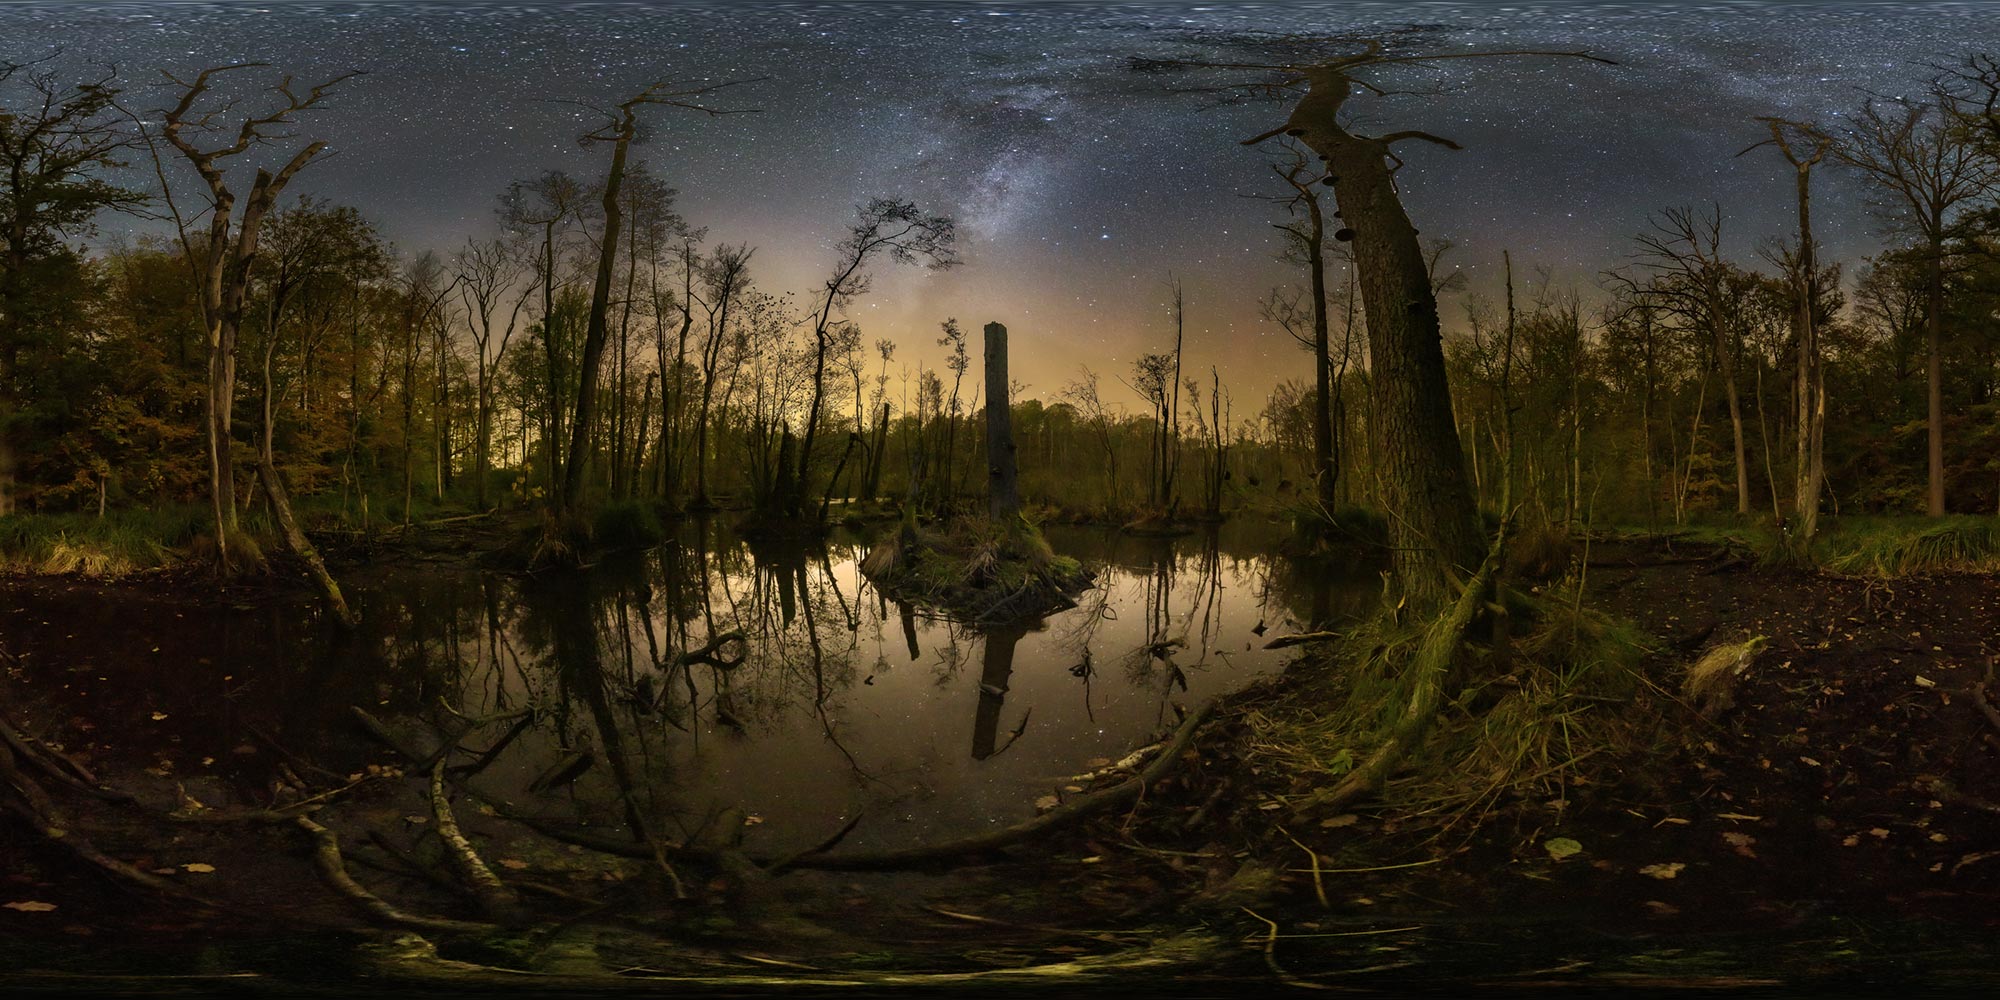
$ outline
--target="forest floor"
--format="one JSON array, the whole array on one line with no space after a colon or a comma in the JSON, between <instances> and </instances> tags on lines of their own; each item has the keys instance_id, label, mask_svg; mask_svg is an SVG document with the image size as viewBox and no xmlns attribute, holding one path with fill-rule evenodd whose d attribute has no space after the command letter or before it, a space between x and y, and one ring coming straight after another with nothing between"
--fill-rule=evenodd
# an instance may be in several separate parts
<instances>
[{"instance_id":1,"label":"forest floor","mask_svg":"<svg viewBox=\"0 0 2000 1000\"><path fill-rule=\"evenodd\" d=\"M2000 976L2000 730L1975 697L2000 620L2000 579L1961 574L1873 582L1792 571L1764 572L1624 544L1593 549L1590 600L1660 640L1646 670L1668 692L1702 644L1756 634L1770 638L1728 711L1708 720L1669 699L1659 703L1662 740L1548 796L1498 802L1480 818L1365 805L1332 817L1296 811L1296 782L1255 752L1252 716L1300 698L1327 663L1307 658L1284 678L1229 699L1173 772L1132 806L970 864L898 873L681 868L687 901L675 901L659 866L558 844L460 801L460 823L540 920L534 931L429 935L441 948L389 933L323 884L304 834L290 823L166 823L158 817L193 797L226 808L235 795L168 746L87 755L107 783L139 797L143 810L50 785L71 831L204 901L124 885L13 818L0 824L0 966L10 986L50 992L346 992L362 981L439 991L593 994L674 988L712 992L1001 991L1142 985L1159 994L1237 995L1254 982L1381 992L1476 987L1524 992L1688 988L1794 993L1994 990ZM392 754L359 738L345 751L289 764L309 789L345 789L317 818L339 834L355 875L410 912L474 919L478 912L423 853L427 785ZM115 703L89 719L52 715L34 666L7 664L12 721L23 731L115 746ZM9 585L6 615L89 615L99 583L36 581ZM116 625L170 636L179 594L161 594L157 614ZM277 747L249 747L245 753L284 760ZM218 601L274 600L246 590Z\"/></svg>"}]
</instances>

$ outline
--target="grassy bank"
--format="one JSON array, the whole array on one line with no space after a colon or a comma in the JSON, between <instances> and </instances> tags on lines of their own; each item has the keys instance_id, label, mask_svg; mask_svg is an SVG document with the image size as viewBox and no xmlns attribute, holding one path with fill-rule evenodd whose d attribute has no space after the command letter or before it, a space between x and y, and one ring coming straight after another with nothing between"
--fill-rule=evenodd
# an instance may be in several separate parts
<instances>
[{"instance_id":1,"label":"grassy bank","mask_svg":"<svg viewBox=\"0 0 2000 1000\"><path fill-rule=\"evenodd\" d=\"M206 508L188 507L110 511L100 518L94 514L15 514L0 518L0 572L17 574L82 575L107 578L181 563L211 535L210 518Z\"/></svg>"},{"instance_id":2,"label":"grassy bank","mask_svg":"<svg viewBox=\"0 0 2000 1000\"><path fill-rule=\"evenodd\" d=\"M1680 526L1655 533L1641 528L1615 528L1608 534L1619 540L1664 539L1671 542L1717 547L1741 553L1763 565L1822 569L1839 574L1887 579L1930 573L2000 573L2000 518L1972 515L1939 517L1870 515L1826 519L1809 549L1804 549L1768 519L1749 521L1723 519Z\"/></svg>"}]
</instances>

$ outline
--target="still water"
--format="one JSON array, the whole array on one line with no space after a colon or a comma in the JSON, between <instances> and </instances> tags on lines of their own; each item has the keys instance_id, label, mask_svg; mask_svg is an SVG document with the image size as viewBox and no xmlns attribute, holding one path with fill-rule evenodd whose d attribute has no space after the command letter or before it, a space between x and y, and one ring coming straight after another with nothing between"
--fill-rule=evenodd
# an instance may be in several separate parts
<instances>
[{"instance_id":1,"label":"still water","mask_svg":"<svg viewBox=\"0 0 2000 1000\"><path fill-rule=\"evenodd\" d=\"M746 846L776 854L814 844L861 814L844 847L885 848L927 843L1021 821L1077 774L1122 756L1174 724L1176 712L1280 670L1288 654L1263 650L1264 638L1358 612L1380 589L1371 572L1342 583L1298 571L1275 553L1269 530L1247 525L1175 539L1134 539L1098 529L1051 529L1051 544L1097 572L1097 585L1073 607L1032 626L980 630L884 600L857 570L866 546L845 537L815 549L753 547L719 529L689 529L673 542L572 573L520 577L454 563L367 568L350 573L348 586L365 619L359 634L331 641L297 604L193 610L168 600L110 599L91 616L17 596L4 621L27 676L74 745L208 784L236 785L233 796L256 801L269 773L251 765L271 748L342 771L367 758L347 706L353 704L422 739L464 717L534 708L532 724L495 723L468 734L455 761L474 761L506 737L475 777L479 790L532 814L609 829L641 824L668 840L687 836L726 808L747 814ZM734 632L711 662L688 662L678 654Z\"/></svg>"}]
</instances>

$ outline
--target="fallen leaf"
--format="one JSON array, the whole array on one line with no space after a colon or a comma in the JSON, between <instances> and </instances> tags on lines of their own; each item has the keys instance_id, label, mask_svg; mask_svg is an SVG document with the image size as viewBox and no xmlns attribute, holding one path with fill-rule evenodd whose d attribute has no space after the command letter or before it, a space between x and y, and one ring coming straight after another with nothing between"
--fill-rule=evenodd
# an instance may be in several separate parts
<instances>
[{"instance_id":1,"label":"fallen leaf","mask_svg":"<svg viewBox=\"0 0 2000 1000\"><path fill-rule=\"evenodd\" d=\"M1 904L6 908L22 912L47 912L57 909L56 904L38 901L17 901Z\"/></svg>"},{"instance_id":2,"label":"fallen leaf","mask_svg":"<svg viewBox=\"0 0 2000 1000\"><path fill-rule=\"evenodd\" d=\"M752 826L762 824L764 821L763 817L754 814L745 816L744 823L745 826Z\"/></svg>"},{"instance_id":3,"label":"fallen leaf","mask_svg":"<svg viewBox=\"0 0 2000 1000\"><path fill-rule=\"evenodd\" d=\"M181 866L185 871L192 873L205 874L217 871L212 865L205 863L188 863Z\"/></svg>"},{"instance_id":4,"label":"fallen leaf","mask_svg":"<svg viewBox=\"0 0 2000 1000\"><path fill-rule=\"evenodd\" d=\"M1929 688L1935 687L1935 682L1921 675L1915 675L1914 680L1918 687Z\"/></svg>"},{"instance_id":5,"label":"fallen leaf","mask_svg":"<svg viewBox=\"0 0 2000 1000\"><path fill-rule=\"evenodd\" d=\"M161 721L165 720L169 717L167 713L156 711L151 713L151 719L154 721Z\"/></svg>"},{"instance_id":6,"label":"fallen leaf","mask_svg":"<svg viewBox=\"0 0 2000 1000\"><path fill-rule=\"evenodd\" d=\"M530 867L528 863L519 859L509 858L502 858L497 861L501 866L512 870L525 870Z\"/></svg>"},{"instance_id":7,"label":"fallen leaf","mask_svg":"<svg viewBox=\"0 0 2000 1000\"><path fill-rule=\"evenodd\" d=\"M1819 760L1806 756L1801 756L1798 758L1802 764L1812 767L1819 767L1823 766Z\"/></svg>"},{"instance_id":8,"label":"fallen leaf","mask_svg":"<svg viewBox=\"0 0 2000 1000\"><path fill-rule=\"evenodd\" d=\"M1584 849L1578 840L1566 837L1557 837L1544 842L1543 846L1551 858L1559 861L1577 854Z\"/></svg>"},{"instance_id":9,"label":"fallen leaf","mask_svg":"<svg viewBox=\"0 0 2000 1000\"><path fill-rule=\"evenodd\" d=\"M1035 807L1038 813L1044 813L1052 811L1060 805L1060 799L1054 795L1046 795L1035 799Z\"/></svg>"},{"instance_id":10,"label":"fallen leaf","mask_svg":"<svg viewBox=\"0 0 2000 1000\"><path fill-rule=\"evenodd\" d=\"M1638 869L1639 873L1656 879L1667 880L1675 879L1686 866L1684 863L1675 862L1650 865Z\"/></svg>"},{"instance_id":11,"label":"fallen leaf","mask_svg":"<svg viewBox=\"0 0 2000 1000\"><path fill-rule=\"evenodd\" d=\"M1679 908L1663 901L1651 900L1645 902L1644 906L1656 916L1667 917L1678 915Z\"/></svg>"},{"instance_id":12,"label":"fallen leaf","mask_svg":"<svg viewBox=\"0 0 2000 1000\"><path fill-rule=\"evenodd\" d=\"M1322 821L1319 825L1323 828L1341 828L1355 825L1360 820L1357 814L1348 813L1335 816Z\"/></svg>"},{"instance_id":13,"label":"fallen leaf","mask_svg":"<svg viewBox=\"0 0 2000 1000\"><path fill-rule=\"evenodd\" d=\"M1736 853L1747 858L1756 858L1757 854L1752 847L1756 842L1756 838L1747 834L1736 832L1725 832L1721 836L1724 841L1729 844Z\"/></svg>"}]
</instances>

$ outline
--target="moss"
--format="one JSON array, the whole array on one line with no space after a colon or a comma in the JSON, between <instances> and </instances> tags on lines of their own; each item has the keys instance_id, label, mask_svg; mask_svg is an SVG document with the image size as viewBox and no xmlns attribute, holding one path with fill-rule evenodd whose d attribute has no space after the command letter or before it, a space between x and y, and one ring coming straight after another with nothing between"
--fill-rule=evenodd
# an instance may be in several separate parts
<instances>
[{"instance_id":1,"label":"moss","mask_svg":"<svg viewBox=\"0 0 2000 1000\"><path fill-rule=\"evenodd\" d=\"M942 531L925 531L908 516L896 535L873 546L860 567L885 593L923 606L936 608L965 619L986 622L1034 619L1071 605L1075 595L1090 585L1092 577L1076 560L1056 555L1036 526L1019 515L998 523L982 518L963 518L949 523Z\"/></svg>"},{"instance_id":2,"label":"moss","mask_svg":"<svg viewBox=\"0 0 2000 1000\"><path fill-rule=\"evenodd\" d=\"M1490 611L1458 650L1445 705L1428 739L1405 762L1408 769L1383 792L1387 804L1413 818L1448 826L1481 813L1502 796L1542 796L1560 800L1569 782L1591 776L1593 766L1641 745L1646 725L1657 724L1658 713L1646 711L1647 692L1639 670L1653 646L1635 626L1586 607L1578 598L1579 580L1572 574L1536 593L1508 587L1501 595L1505 616ZM1302 809L1381 746L1404 713L1412 695L1411 665L1434 626L1388 611L1358 624L1297 667L1301 695L1250 717L1252 755L1295 777Z\"/></svg>"}]
</instances>

